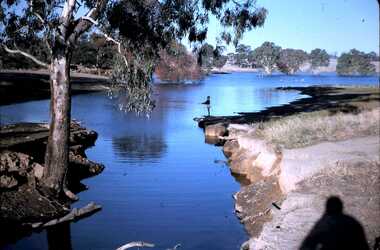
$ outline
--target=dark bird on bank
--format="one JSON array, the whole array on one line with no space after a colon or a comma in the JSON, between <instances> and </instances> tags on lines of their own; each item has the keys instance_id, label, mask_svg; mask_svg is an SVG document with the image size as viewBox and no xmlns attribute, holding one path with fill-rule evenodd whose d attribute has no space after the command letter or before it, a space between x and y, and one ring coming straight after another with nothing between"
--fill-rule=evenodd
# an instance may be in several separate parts
<instances>
[{"instance_id":1,"label":"dark bird on bank","mask_svg":"<svg viewBox=\"0 0 380 250\"><path fill-rule=\"evenodd\" d=\"M210 96L207 96L207 100L206 101L201 103L202 104L206 105L210 105Z\"/></svg>"}]
</instances>

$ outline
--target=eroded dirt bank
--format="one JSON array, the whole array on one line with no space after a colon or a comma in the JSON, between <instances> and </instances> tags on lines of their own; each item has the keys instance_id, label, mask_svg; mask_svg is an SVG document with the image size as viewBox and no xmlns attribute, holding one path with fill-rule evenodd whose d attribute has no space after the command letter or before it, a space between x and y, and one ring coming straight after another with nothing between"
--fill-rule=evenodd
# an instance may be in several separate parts
<instances>
[{"instance_id":1,"label":"eroded dirt bank","mask_svg":"<svg viewBox=\"0 0 380 250\"><path fill-rule=\"evenodd\" d=\"M370 246L375 245L375 239L380 236L380 185L379 136L374 136L355 138L343 141L333 142L325 142L304 148L284 150L280 153L272 149L270 145L256 139L247 142L250 135L241 131L239 135L225 144L230 153L229 161L233 173L246 175L252 183L245 186L235 195L236 203L236 212L252 239L244 245L250 249L298 249L312 228L325 211L325 204L327 199L332 196L338 196L343 202L346 213L352 216L362 223ZM235 146L232 150L230 145L233 140ZM236 132L232 132L229 137L234 137Z\"/></svg>"},{"instance_id":2,"label":"eroded dirt bank","mask_svg":"<svg viewBox=\"0 0 380 250\"><path fill-rule=\"evenodd\" d=\"M252 239L242 245L242 249L299 249L315 242L313 250L326 244L326 239L314 239L316 229L327 220L333 219L332 223L339 224L340 217L349 218L360 223L366 235L366 244L372 249L380 235L380 163L379 154L380 150L379 125L380 114L378 89L374 89L372 94L360 89L349 89L342 92L333 88L316 88L312 96L281 107L277 107L260 112L233 117L207 117L200 121L200 126L205 126L205 134L216 136L218 144L224 144L223 151L228 159L230 168L232 173L245 176L250 182L243 186L239 192L234 195L236 203L235 208L238 216ZM344 213L337 217L329 215L327 201L335 199L342 203ZM340 237L348 244L353 238L350 233L350 225L344 225ZM276 121L293 114L286 122L277 124L267 131L260 127L266 127L268 122ZM265 137L263 131L276 133L279 138L272 135ZM297 116L302 112L311 112L306 116ZM315 130L309 128L311 124L316 124ZM305 121L310 124L296 125ZM293 131L297 138L293 138ZM241 124L232 124L236 121Z\"/></svg>"}]
</instances>

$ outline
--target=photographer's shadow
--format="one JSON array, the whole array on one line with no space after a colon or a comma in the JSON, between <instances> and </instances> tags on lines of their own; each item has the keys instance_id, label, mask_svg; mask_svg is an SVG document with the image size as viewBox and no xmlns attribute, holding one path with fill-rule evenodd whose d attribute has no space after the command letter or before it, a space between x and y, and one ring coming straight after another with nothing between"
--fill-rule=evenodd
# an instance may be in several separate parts
<instances>
[{"instance_id":1,"label":"photographer's shadow","mask_svg":"<svg viewBox=\"0 0 380 250\"><path fill-rule=\"evenodd\" d=\"M343 213L343 204L339 197L331 196L326 203L326 209L323 215L316 223L303 242L300 248L302 250L316 249L321 250L337 250L342 249L346 250L348 249L367 250L369 248L362 225L354 218Z\"/></svg>"}]
</instances>

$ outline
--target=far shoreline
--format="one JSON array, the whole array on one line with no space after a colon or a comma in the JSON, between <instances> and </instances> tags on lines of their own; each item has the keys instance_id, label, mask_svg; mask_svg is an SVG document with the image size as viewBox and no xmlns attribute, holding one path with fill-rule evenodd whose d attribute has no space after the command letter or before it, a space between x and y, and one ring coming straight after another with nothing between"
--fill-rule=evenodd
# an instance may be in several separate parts
<instances>
[{"instance_id":1,"label":"far shoreline","mask_svg":"<svg viewBox=\"0 0 380 250\"><path fill-rule=\"evenodd\" d=\"M7 105L29 101L49 99L50 97L50 91L49 74L47 70L0 70L0 106ZM72 95L83 94L95 92L104 91L108 89L109 83L108 78L104 76L80 73L71 73Z\"/></svg>"},{"instance_id":2,"label":"far shoreline","mask_svg":"<svg viewBox=\"0 0 380 250\"><path fill-rule=\"evenodd\" d=\"M50 99L49 71L45 70L22 70L0 70L0 106L30 101ZM109 89L109 79L107 76L84 73L72 72L71 75L72 91L72 95L82 94L105 91ZM215 75L239 73L254 73L258 74L262 71L258 69L236 67L232 68L224 67L220 69L213 69L210 73L211 75ZM289 77L312 76L319 76L327 74L333 74L336 72L323 72L319 74L308 72L299 72L299 74L289 75ZM286 77L288 75L274 71L273 75L267 75L263 74L263 77L272 77L282 76ZM336 86L341 86L341 84L331 83L323 83L323 85ZM371 86L375 85L379 86L379 82L375 84L357 84L361 86ZM366 76L338 76L341 77L368 77Z\"/></svg>"}]
</instances>

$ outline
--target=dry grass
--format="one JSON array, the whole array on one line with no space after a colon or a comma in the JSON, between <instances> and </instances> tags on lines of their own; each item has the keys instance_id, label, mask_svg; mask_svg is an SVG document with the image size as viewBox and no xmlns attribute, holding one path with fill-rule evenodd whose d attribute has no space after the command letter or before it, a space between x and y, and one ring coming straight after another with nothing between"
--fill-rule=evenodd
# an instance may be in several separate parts
<instances>
[{"instance_id":1,"label":"dry grass","mask_svg":"<svg viewBox=\"0 0 380 250\"><path fill-rule=\"evenodd\" d=\"M346 139L354 137L372 135L379 135L380 131L380 108L376 108L371 110L365 110L357 114L338 113L334 115L329 115L328 111L320 111L316 112L299 114L260 124L255 132L257 136L262 138L275 144L287 148L295 148L308 146L323 141L333 141Z\"/></svg>"},{"instance_id":2,"label":"dry grass","mask_svg":"<svg viewBox=\"0 0 380 250\"><path fill-rule=\"evenodd\" d=\"M364 96L353 98L348 104L359 109L360 110L368 110L380 107L380 90L379 86L361 86L359 87L352 86L348 87L345 87L342 89L331 95L350 94L364 94Z\"/></svg>"}]
</instances>

